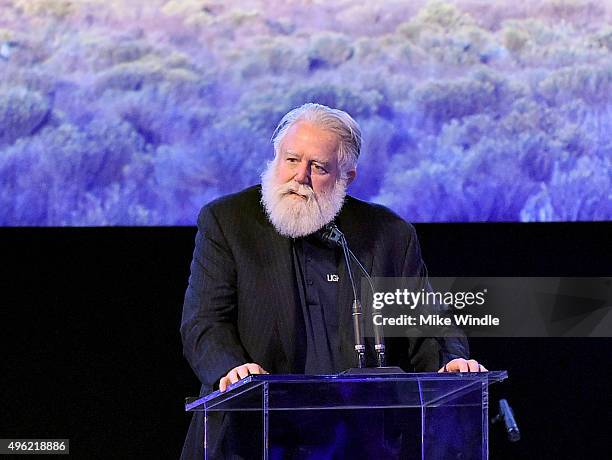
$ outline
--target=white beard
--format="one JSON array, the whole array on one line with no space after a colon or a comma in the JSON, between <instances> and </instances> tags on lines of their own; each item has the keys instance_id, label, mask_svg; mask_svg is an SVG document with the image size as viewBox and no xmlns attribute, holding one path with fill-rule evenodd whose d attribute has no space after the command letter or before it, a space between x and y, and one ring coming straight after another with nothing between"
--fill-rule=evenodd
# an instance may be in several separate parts
<instances>
[{"instance_id":1,"label":"white beard","mask_svg":"<svg viewBox=\"0 0 612 460\"><path fill-rule=\"evenodd\" d=\"M340 179L336 181L332 190L324 193L316 194L310 186L300 184L293 180L285 183L279 183L276 174L276 161L270 161L261 177L262 181L262 202L269 219L277 231L285 237L298 238L314 233L333 220L339 212L344 202L347 184L346 180Z\"/></svg>"}]
</instances>

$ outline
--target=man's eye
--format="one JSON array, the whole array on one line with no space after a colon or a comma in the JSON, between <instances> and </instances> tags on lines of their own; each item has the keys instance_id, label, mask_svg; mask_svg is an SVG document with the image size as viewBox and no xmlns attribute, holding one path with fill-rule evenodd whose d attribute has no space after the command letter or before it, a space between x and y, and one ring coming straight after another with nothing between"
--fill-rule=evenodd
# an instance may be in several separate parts
<instances>
[{"instance_id":1,"label":"man's eye","mask_svg":"<svg viewBox=\"0 0 612 460\"><path fill-rule=\"evenodd\" d=\"M297 158L287 158L286 162L287 161L291 163L296 163L298 161Z\"/></svg>"},{"instance_id":2,"label":"man's eye","mask_svg":"<svg viewBox=\"0 0 612 460\"><path fill-rule=\"evenodd\" d=\"M314 165L315 170L320 173L327 173L327 170L322 166L318 165Z\"/></svg>"}]
</instances>

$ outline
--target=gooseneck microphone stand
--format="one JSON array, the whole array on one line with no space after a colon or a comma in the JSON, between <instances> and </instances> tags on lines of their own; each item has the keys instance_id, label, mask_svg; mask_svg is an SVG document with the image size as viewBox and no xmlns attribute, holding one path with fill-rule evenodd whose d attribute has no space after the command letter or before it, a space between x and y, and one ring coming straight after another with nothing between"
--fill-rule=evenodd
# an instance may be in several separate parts
<instances>
[{"instance_id":1,"label":"gooseneck microphone stand","mask_svg":"<svg viewBox=\"0 0 612 460\"><path fill-rule=\"evenodd\" d=\"M380 325L373 321L373 325L375 348L377 359L377 364L380 369L386 366L385 349L384 334ZM344 240L348 252L351 257L358 266L368 282L369 283L370 291L373 296L374 290L373 283L371 277L359 260L346 244L346 240ZM374 317L374 312L372 309L372 314Z\"/></svg>"},{"instance_id":2,"label":"gooseneck microphone stand","mask_svg":"<svg viewBox=\"0 0 612 460\"><path fill-rule=\"evenodd\" d=\"M341 234L341 244L349 278L352 287L353 293L352 314L355 343L354 347L358 360L358 368L365 368L365 349L364 334L363 311L361 303L357 293L356 286L353 279L348 248L344 235Z\"/></svg>"},{"instance_id":3,"label":"gooseneck microphone stand","mask_svg":"<svg viewBox=\"0 0 612 460\"><path fill-rule=\"evenodd\" d=\"M365 368L365 348L364 335L363 310L361 302L358 295L351 268L351 259L356 263L368 281L372 294L374 291L372 280L369 274L355 255L350 249L344 235L334 222L326 226L323 235L323 239L339 246L342 248L347 271L353 292L352 316L355 341L354 347L357 354L358 362L358 368ZM381 326L373 322L375 346L378 368L385 368L386 363L384 337ZM394 372L401 372L400 368L390 368Z\"/></svg>"}]
</instances>

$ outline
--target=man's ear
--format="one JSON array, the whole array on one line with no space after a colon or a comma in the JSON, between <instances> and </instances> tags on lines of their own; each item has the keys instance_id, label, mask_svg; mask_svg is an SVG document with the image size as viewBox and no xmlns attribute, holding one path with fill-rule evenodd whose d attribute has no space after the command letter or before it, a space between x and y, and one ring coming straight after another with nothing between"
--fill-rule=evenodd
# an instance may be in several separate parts
<instances>
[{"instance_id":1,"label":"man's ear","mask_svg":"<svg viewBox=\"0 0 612 460\"><path fill-rule=\"evenodd\" d=\"M353 170L349 170L346 174L347 180L347 186L351 184L355 178L356 176L356 169L351 169Z\"/></svg>"}]
</instances>

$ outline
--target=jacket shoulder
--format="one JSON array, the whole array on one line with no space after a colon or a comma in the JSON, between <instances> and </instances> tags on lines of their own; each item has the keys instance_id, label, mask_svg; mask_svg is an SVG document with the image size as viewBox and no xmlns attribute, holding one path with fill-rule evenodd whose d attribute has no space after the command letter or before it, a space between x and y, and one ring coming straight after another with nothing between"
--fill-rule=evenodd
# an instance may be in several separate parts
<instances>
[{"instance_id":1,"label":"jacket shoulder","mask_svg":"<svg viewBox=\"0 0 612 460\"><path fill-rule=\"evenodd\" d=\"M213 214L219 220L224 220L228 218L233 220L240 216L249 216L253 213L261 214L263 212L261 202L261 185L256 185L247 188L239 192L220 197L210 202L203 207L200 212L200 219L207 214Z\"/></svg>"},{"instance_id":2,"label":"jacket shoulder","mask_svg":"<svg viewBox=\"0 0 612 460\"><path fill-rule=\"evenodd\" d=\"M414 226L405 220L389 208L383 205L364 201L348 195L345 204L347 213L357 216L360 221L367 225L380 226L394 229L412 234L416 233Z\"/></svg>"}]
</instances>

